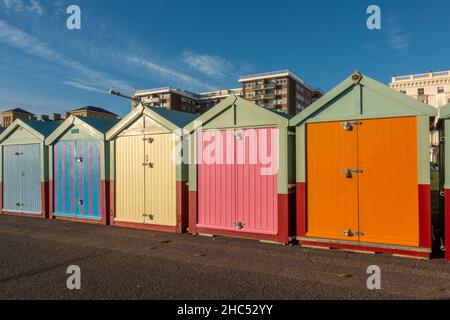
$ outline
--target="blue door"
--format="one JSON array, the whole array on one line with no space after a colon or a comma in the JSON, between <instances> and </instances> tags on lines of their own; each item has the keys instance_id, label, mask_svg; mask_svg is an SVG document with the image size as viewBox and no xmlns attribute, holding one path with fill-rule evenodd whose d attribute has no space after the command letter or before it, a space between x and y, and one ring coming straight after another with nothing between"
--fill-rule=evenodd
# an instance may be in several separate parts
<instances>
[{"instance_id":1,"label":"blue door","mask_svg":"<svg viewBox=\"0 0 450 320\"><path fill-rule=\"evenodd\" d=\"M28 145L12 145L3 147L3 177L4 189L3 193L4 201L4 206L3 210L7 212L33 214L42 214L42 209L40 167L41 163L40 150L39 144L30 144Z\"/></svg>"},{"instance_id":2,"label":"blue door","mask_svg":"<svg viewBox=\"0 0 450 320\"><path fill-rule=\"evenodd\" d=\"M101 203L102 196L101 192L100 149L100 143L95 140L89 140L87 141L62 141L57 143L54 148L54 188L55 192L54 199L55 215L76 218L101 220Z\"/></svg>"}]
</instances>

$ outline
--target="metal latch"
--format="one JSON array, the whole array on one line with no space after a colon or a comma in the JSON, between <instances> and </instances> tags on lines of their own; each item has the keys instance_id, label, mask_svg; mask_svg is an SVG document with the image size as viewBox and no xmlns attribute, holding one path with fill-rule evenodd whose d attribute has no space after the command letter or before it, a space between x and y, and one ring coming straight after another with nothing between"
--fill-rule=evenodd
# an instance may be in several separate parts
<instances>
[{"instance_id":1,"label":"metal latch","mask_svg":"<svg viewBox=\"0 0 450 320\"><path fill-rule=\"evenodd\" d=\"M19 202L17 202L16 205L16 207L20 207L24 206L24 204Z\"/></svg>"},{"instance_id":2,"label":"metal latch","mask_svg":"<svg viewBox=\"0 0 450 320\"><path fill-rule=\"evenodd\" d=\"M153 168L154 167L154 163L144 163L141 165L146 166L150 167L148 168Z\"/></svg>"},{"instance_id":3,"label":"metal latch","mask_svg":"<svg viewBox=\"0 0 450 320\"><path fill-rule=\"evenodd\" d=\"M242 133L239 133L235 135L235 138L238 140L243 140L243 136Z\"/></svg>"},{"instance_id":4,"label":"metal latch","mask_svg":"<svg viewBox=\"0 0 450 320\"><path fill-rule=\"evenodd\" d=\"M150 220L154 220L154 215L152 214L145 214L144 212L143 217L146 218L148 217Z\"/></svg>"},{"instance_id":5,"label":"metal latch","mask_svg":"<svg viewBox=\"0 0 450 320\"><path fill-rule=\"evenodd\" d=\"M82 199L78 200L78 204L82 206L84 204L84 200L80 200Z\"/></svg>"},{"instance_id":6,"label":"metal latch","mask_svg":"<svg viewBox=\"0 0 450 320\"><path fill-rule=\"evenodd\" d=\"M235 225L238 230L242 230L244 228L246 224L243 222L238 221L240 222L235 222Z\"/></svg>"},{"instance_id":7,"label":"metal latch","mask_svg":"<svg viewBox=\"0 0 450 320\"><path fill-rule=\"evenodd\" d=\"M23 155L23 152L15 152L16 157L17 156L19 156Z\"/></svg>"},{"instance_id":8,"label":"metal latch","mask_svg":"<svg viewBox=\"0 0 450 320\"><path fill-rule=\"evenodd\" d=\"M352 229L348 229L343 231L342 230L342 234L345 236L350 237L357 236L361 235L361 236L365 234L362 232L358 232L350 230Z\"/></svg>"},{"instance_id":9,"label":"metal latch","mask_svg":"<svg viewBox=\"0 0 450 320\"><path fill-rule=\"evenodd\" d=\"M151 144L152 143L154 142L154 138L149 137L151 138L143 138L144 141L146 141Z\"/></svg>"},{"instance_id":10,"label":"metal latch","mask_svg":"<svg viewBox=\"0 0 450 320\"><path fill-rule=\"evenodd\" d=\"M340 171L342 172L341 173L345 174L346 176L346 178L352 178L352 175L355 174L359 174L363 173L363 171L359 169L344 169Z\"/></svg>"},{"instance_id":11,"label":"metal latch","mask_svg":"<svg viewBox=\"0 0 450 320\"><path fill-rule=\"evenodd\" d=\"M348 121L346 122L342 122L341 125L344 129L346 131L352 131L354 126L360 125L362 124L361 122L353 121Z\"/></svg>"},{"instance_id":12,"label":"metal latch","mask_svg":"<svg viewBox=\"0 0 450 320\"><path fill-rule=\"evenodd\" d=\"M82 163L83 162L83 158L81 157L77 157L75 158L77 162Z\"/></svg>"}]
</instances>

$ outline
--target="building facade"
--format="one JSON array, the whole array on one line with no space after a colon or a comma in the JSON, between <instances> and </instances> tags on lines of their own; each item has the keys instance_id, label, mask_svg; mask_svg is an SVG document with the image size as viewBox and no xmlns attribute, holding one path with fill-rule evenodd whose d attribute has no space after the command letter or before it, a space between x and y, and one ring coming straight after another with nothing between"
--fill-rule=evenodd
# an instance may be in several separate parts
<instances>
[{"instance_id":1,"label":"building facade","mask_svg":"<svg viewBox=\"0 0 450 320\"><path fill-rule=\"evenodd\" d=\"M388 85L392 88L416 99L433 106L436 108L440 108L450 102L450 71L441 71L439 72L430 72L426 73L392 77L391 83Z\"/></svg>"},{"instance_id":2,"label":"building facade","mask_svg":"<svg viewBox=\"0 0 450 320\"><path fill-rule=\"evenodd\" d=\"M220 90L200 93L195 93L184 90L168 87L136 91L132 97L138 98L143 105L150 107L159 107L167 109L192 113L200 113L205 111L211 107L217 104L229 96L233 94L238 96L242 96L242 91L240 88L236 89Z\"/></svg>"},{"instance_id":3,"label":"building facade","mask_svg":"<svg viewBox=\"0 0 450 320\"><path fill-rule=\"evenodd\" d=\"M111 112L105 109L97 107L90 106L87 106L80 108L70 111L66 114L66 118L67 118L71 115L82 117L98 118L105 119L118 119L118 115Z\"/></svg>"},{"instance_id":4,"label":"building facade","mask_svg":"<svg viewBox=\"0 0 450 320\"><path fill-rule=\"evenodd\" d=\"M239 81L243 86L243 92L244 98L255 103L260 106L270 109L278 110L291 115L297 114L323 95L321 91L317 89L313 89L309 86L301 79L294 74L287 70L282 71L272 72L250 75L241 77Z\"/></svg>"},{"instance_id":5,"label":"building facade","mask_svg":"<svg viewBox=\"0 0 450 320\"><path fill-rule=\"evenodd\" d=\"M34 114L20 108L15 108L2 112L2 127L6 128L10 126L16 119L27 120L33 120L34 118Z\"/></svg>"}]
</instances>

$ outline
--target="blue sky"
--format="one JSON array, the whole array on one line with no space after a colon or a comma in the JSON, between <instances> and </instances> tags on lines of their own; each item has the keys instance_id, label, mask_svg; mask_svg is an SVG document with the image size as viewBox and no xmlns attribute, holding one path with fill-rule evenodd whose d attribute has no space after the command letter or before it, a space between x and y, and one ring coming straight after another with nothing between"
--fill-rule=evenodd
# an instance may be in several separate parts
<instances>
[{"instance_id":1,"label":"blue sky","mask_svg":"<svg viewBox=\"0 0 450 320\"><path fill-rule=\"evenodd\" d=\"M123 116L130 110L128 101L107 95L107 89L111 87L128 94L133 86L139 89L169 86L195 91L232 87L239 87L238 75L284 69L290 69L312 86L328 91L356 69L387 84L393 74L405 74L450 69L448 35L450 31L448 20L449 0L414 1L410 0L369 1L359 0L271 1L229 0L225 1L115 0L104 1L50 0L0 0L0 111L14 105L36 113L64 112L77 106L90 105L105 107ZM382 13L382 30L371 30L366 29L366 8L372 4L380 5ZM82 29L70 31L66 27L66 9L71 4L80 5L82 17Z\"/></svg>"}]
</instances>

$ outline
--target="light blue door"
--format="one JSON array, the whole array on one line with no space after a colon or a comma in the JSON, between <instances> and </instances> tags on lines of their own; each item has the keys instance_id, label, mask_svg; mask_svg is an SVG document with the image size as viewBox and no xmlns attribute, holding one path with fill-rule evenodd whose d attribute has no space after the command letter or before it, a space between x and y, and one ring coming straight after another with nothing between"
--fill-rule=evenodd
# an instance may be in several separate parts
<instances>
[{"instance_id":1,"label":"light blue door","mask_svg":"<svg viewBox=\"0 0 450 320\"><path fill-rule=\"evenodd\" d=\"M38 144L32 144L28 145L12 145L3 147L3 184L4 188L3 192L4 206L3 210L7 212L34 214L41 214L42 210L41 195L40 168L40 149Z\"/></svg>"}]
</instances>

